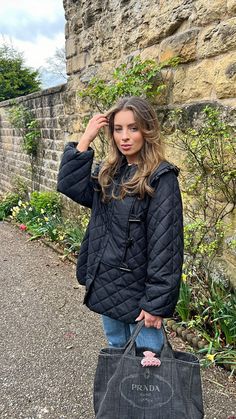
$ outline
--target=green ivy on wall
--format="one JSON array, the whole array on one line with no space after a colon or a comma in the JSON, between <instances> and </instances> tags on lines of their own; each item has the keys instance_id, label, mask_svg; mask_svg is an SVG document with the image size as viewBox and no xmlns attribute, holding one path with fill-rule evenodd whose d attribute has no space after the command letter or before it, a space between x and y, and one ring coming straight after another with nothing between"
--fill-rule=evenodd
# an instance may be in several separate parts
<instances>
[{"instance_id":1,"label":"green ivy on wall","mask_svg":"<svg viewBox=\"0 0 236 419\"><path fill-rule=\"evenodd\" d=\"M19 131L23 141L22 144L22 149L30 156L31 160L35 159L37 156L39 141L41 134L38 121L35 118L32 112L23 105L13 105L9 110L9 120L13 127Z\"/></svg>"}]
</instances>

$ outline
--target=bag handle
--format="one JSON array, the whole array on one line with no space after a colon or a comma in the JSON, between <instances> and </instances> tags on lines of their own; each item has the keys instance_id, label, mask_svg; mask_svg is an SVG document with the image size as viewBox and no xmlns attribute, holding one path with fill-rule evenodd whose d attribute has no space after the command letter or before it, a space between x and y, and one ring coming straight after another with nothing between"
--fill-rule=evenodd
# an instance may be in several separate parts
<instances>
[{"instance_id":1,"label":"bag handle","mask_svg":"<svg viewBox=\"0 0 236 419\"><path fill-rule=\"evenodd\" d=\"M135 344L135 341L137 337L145 323L145 322L146 321L142 320L138 322L136 326L133 330L130 337L125 346L124 356L125 355L127 355L131 351Z\"/></svg>"},{"instance_id":2,"label":"bag handle","mask_svg":"<svg viewBox=\"0 0 236 419\"><path fill-rule=\"evenodd\" d=\"M124 355L128 355L132 350L135 344L135 341L137 337L145 323L145 320L140 320L142 321L138 322L131 335L125 347ZM164 325L163 326L163 322L161 327L163 334L163 341L164 339L163 345L160 356L162 358L174 358L173 350L171 345L168 339Z\"/></svg>"}]
</instances>

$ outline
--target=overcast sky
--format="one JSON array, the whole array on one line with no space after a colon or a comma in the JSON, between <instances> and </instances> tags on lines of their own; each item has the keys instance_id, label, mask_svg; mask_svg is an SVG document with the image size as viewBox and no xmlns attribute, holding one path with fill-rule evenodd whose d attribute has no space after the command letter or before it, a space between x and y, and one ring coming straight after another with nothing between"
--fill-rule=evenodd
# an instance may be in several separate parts
<instances>
[{"instance_id":1,"label":"overcast sky","mask_svg":"<svg viewBox=\"0 0 236 419\"><path fill-rule=\"evenodd\" d=\"M8 43L11 42L14 48L24 53L25 62L27 66L38 68L45 65L45 60L54 55L56 48L64 47L64 28L65 22L63 4L63 0L0 0L0 45L5 41Z\"/></svg>"}]
</instances>

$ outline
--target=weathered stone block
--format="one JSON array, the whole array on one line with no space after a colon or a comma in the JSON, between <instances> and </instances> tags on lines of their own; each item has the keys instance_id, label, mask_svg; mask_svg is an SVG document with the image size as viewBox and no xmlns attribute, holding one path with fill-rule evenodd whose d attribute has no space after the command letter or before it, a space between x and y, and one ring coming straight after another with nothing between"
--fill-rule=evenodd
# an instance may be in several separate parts
<instances>
[{"instance_id":1,"label":"weathered stone block","mask_svg":"<svg viewBox=\"0 0 236 419\"><path fill-rule=\"evenodd\" d=\"M160 46L157 44L146 48L145 49L140 51L140 56L142 60L146 60L151 58L152 59L156 60L160 58L159 57Z\"/></svg>"},{"instance_id":2,"label":"weathered stone block","mask_svg":"<svg viewBox=\"0 0 236 419\"><path fill-rule=\"evenodd\" d=\"M87 52L80 52L80 53L73 57L72 58L70 61L70 74L79 72L83 70L87 65L89 56Z\"/></svg>"},{"instance_id":3,"label":"weathered stone block","mask_svg":"<svg viewBox=\"0 0 236 419\"><path fill-rule=\"evenodd\" d=\"M236 48L236 17L234 17L218 24L210 26L202 31L199 37L198 50L198 57L201 58L213 56L232 50Z\"/></svg>"},{"instance_id":4,"label":"weathered stone block","mask_svg":"<svg viewBox=\"0 0 236 419\"><path fill-rule=\"evenodd\" d=\"M226 57L225 55L223 60L219 57L215 62L214 68L215 84L214 82L216 95L218 99L232 98L236 98L236 52L232 53L228 53Z\"/></svg>"},{"instance_id":5,"label":"weathered stone block","mask_svg":"<svg viewBox=\"0 0 236 419\"><path fill-rule=\"evenodd\" d=\"M192 61L196 58L196 51L197 41L199 29L192 29L179 34L174 35L168 38L161 42L160 47L160 51L159 58L160 62L166 61L174 57L178 56L181 60L181 62L185 62Z\"/></svg>"},{"instance_id":6,"label":"weathered stone block","mask_svg":"<svg viewBox=\"0 0 236 419\"><path fill-rule=\"evenodd\" d=\"M194 6L194 10L193 14L191 18L194 25L198 25L203 26L208 24L212 22L222 20L223 17L227 15L227 2L224 0L213 0L215 1L207 0L196 0Z\"/></svg>"},{"instance_id":7,"label":"weathered stone block","mask_svg":"<svg viewBox=\"0 0 236 419\"><path fill-rule=\"evenodd\" d=\"M215 79L212 70L215 64L214 60L208 59L196 64L186 67L180 67L175 70L173 79L173 83L172 100L170 99L174 104L188 103L193 101L206 100L212 97L212 93Z\"/></svg>"},{"instance_id":8,"label":"weathered stone block","mask_svg":"<svg viewBox=\"0 0 236 419\"><path fill-rule=\"evenodd\" d=\"M158 43L163 39L174 34L178 29L179 31L181 27L184 23L186 28L185 22L189 20L189 29L190 27L190 21L193 11L193 6L194 2L191 0L185 2L177 0L175 0L172 2L162 1L154 7L148 8L148 11L145 16L145 21L148 22L148 27L145 28L145 37L143 41L139 45L140 48L144 48Z\"/></svg>"},{"instance_id":9,"label":"weathered stone block","mask_svg":"<svg viewBox=\"0 0 236 419\"><path fill-rule=\"evenodd\" d=\"M73 74L72 65L72 58L68 58L66 62L66 71L68 76L71 76Z\"/></svg>"},{"instance_id":10,"label":"weathered stone block","mask_svg":"<svg viewBox=\"0 0 236 419\"><path fill-rule=\"evenodd\" d=\"M76 37L74 36L72 36L67 39L66 40L66 57L67 59L72 57L76 55L77 51L76 42Z\"/></svg>"}]
</instances>

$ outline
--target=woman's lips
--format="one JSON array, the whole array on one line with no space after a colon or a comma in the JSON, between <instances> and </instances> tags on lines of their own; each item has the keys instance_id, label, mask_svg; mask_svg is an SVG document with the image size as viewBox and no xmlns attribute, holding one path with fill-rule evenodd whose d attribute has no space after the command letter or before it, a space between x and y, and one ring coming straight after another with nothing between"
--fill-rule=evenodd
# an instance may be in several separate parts
<instances>
[{"instance_id":1,"label":"woman's lips","mask_svg":"<svg viewBox=\"0 0 236 419\"><path fill-rule=\"evenodd\" d=\"M122 147L121 148L124 150L129 150L132 146L128 144L124 144L120 146Z\"/></svg>"}]
</instances>

